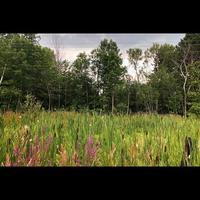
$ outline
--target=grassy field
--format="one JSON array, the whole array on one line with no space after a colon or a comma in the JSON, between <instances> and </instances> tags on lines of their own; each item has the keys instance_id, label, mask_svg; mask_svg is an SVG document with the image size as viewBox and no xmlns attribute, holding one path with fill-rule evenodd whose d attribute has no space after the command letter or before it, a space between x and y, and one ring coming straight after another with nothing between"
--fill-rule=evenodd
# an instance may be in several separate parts
<instances>
[{"instance_id":1,"label":"grassy field","mask_svg":"<svg viewBox=\"0 0 200 200\"><path fill-rule=\"evenodd\" d=\"M131 116L121 115L115 116L68 112L44 112L34 113L28 112L23 114L11 112L6 112L1 116L0 149L0 162L1 166L180 166L183 158L185 165L200 166L200 119L191 118L185 119L179 116L167 115L135 115ZM185 146L185 140L186 136L191 138L192 144L192 149L189 155Z\"/></svg>"}]
</instances>

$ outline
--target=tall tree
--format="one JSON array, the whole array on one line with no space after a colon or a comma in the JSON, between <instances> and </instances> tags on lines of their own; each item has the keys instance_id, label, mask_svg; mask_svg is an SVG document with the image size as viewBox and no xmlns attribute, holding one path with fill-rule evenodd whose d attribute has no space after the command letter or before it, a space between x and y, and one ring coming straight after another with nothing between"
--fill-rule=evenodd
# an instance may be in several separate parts
<instances>
[{"instance_id":1,"label":"tall tree","mask_svg":"<svg viewBox=\"0 0 200 200\"><path fill-rule=\"evenodd\" d=\"M9 106L12 102L16 105L16 100L18 101L18 105L23 100L26 94L30 93L37 97L40 100L45 102L45 93L46 89L45 86L45 82L49 75L53 71L54 59L54 54L50 49L41 47L40 45L35 44L30 40L27 39L24 35L20 34L13 34L8 36L0 38L1 47L0 50L0 68L4 69L4 76L2 80L2 85L1 100L9 98L8 103Z\"/></svg>"},{"instance_id":2,"label":"tall tree","mask_svg":"<svg viewBox=\"0 0 200 200\"><path fill-rule=\"evenodd\" d=\"M153 43L152 47L148 50L150 54L150 57L153 59L154 71L157 71L158 69L159 63L159 59L158 55L160 47L161 46L157 43Z\"/></svg>"},{"instance_id":3,"label":"tall tree","mask_svg":"<svg viewBox=\"0 0 200 200\"><path fill-rule=\"evenodd\" d=\"M55 58L56 62L55 62L57 70L58 70L58 93L57 91L58 95L58 106L60 109L61 101L61 81L62 77L61 79L62 69L63 71L62 66L63 61L62 60L61 49L62 45L61 40L61 36L56 34L53 34L52 37L52 42L55 54Z\"/></svg>"},{"instance_id":4,"label":"tall tree","mask_svg":"<svg viewBox=\"0 0 200 200\"><path fill-rule=\"evenodd\" d=\"M98 48L92 52L93 62L92 60L93 65L93 69L97 74L97 79L99 83L100 88L102 92L103 104L104 104L108 107L110 99L111 96L111 110L113 114L114 112L114 99L116 90L120 83L122 82L124 74L126 70L122 65L122 60L120 51L117 46L116 42L112 41L114 40L109 40L105 39L104 40L100 42L100 44Z\"/></svg>"},{"instance_id":5,"label":"tall tree","mask_svg":"<svg viewBox=\"0 0 200 200\"><path fill-rule=\"evenodd\" d=\"M90 61L88 57L85 52L78 54L78 55L75 61L73 62L72 67L73 73L74 73L76 77L77 83L79 83L80 91L79 89L80 98L82 93L82 89L84 91L83 94L82 99L85 99L85 104L88 109L89 107L89 90L91 86L91 81L92 81L89 76L89 73Z\"/></svg>"},{"instance_id":6,"label":"tall tree","mask_svg":"<svg viewBox=\"0 0 200 200\"><path fill-rule=\"evenodd\" d=\"M135 85L136 87L136 98L135 96L136 100L136 110L138 111L139 100L138 98L140 90L140 81L141 81L140 79L143 72L142 72L143 70L141 66L139 65L139 61L141 61L143 59L142 50L137 48L133 49L130 49L127 51L128 55L129 63L130 61L131 67L132 65L134 69L136 74L136 80L137 84Z\"/></svg>"},{"instance_id":7,"label":"tall tree","mask_svg":"<svg viewBox=\"0 0 200 200\"><path fill-rule=\"evenodd\" d=\"M191 113L193 113L199 116L200 116L200 61L196 61L194 62L188 66L190 77L189 75L188 81L190 86L190 90L188 91L189 111Z\"/></svg>"},{"instance_id":8,"label":"tall tree","mask_svg":"<svg viewBox=\"0 0 200 200\"><path fill-rule=\"evenodd\" d=\"M190 44L189 44L183 48L178 47L178 49L179 55L178 53L179 59L177 60L178 59L173 59L174 64L176 65L179 70L181 76L183 80L182 86L183 90L183 116L186 117L187 115L187 95L189 87L188 86L188 79L189 75L188 66L188 60L190 56L190 52L191 48Z\"/></svg>"},{"instance_id":9,"label":"tall tree","mask_svg":"<svg viewBox=\"0 0 200 200\"><path fill-rule=\"evenodd\" d=\"M130 110L130 96L131 90L132 76L128 74L126 74L125 77L125 83L127 84L125 84L127 91L127 114L129 114Z\"/></svg>"},{"instance_id":10,"label":"tall tree","mask_svg":"<svg viewBox=\"0 0 200 200\"><path fill-rule=\"evenodd\" d=\"M35 44L39 44L40 36L36 34L30 33L27 33L23 34L25 38L29 40L33 43Z\"/></svg>"},{"instance_id":11,"label":"tall tree","mask_svg":"<svg viewBox=\"0 0 200 200\"><path fill-rule=\"evenodd\" d=\"M127 51L128 55L128 58L131 65L133 65L134 71L135 69L137 83L140 83L140 78L142 70L139 65L139 60L140 62L143 58L142 54L142 50L137 48L135 49L130 49Z\"/></svg>"}]
</instances>

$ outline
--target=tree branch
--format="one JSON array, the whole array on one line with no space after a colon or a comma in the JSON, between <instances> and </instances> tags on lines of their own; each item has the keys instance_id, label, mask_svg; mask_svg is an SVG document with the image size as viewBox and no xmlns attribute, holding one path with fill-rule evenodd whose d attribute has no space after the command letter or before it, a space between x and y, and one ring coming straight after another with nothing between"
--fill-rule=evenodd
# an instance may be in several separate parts
<instances>
[{"instance_id":1,"label":"tree branch","mask_svg":"<svg viewBox=\"0 0 200 200\"><path fill-rule=\"evenodd\" d=\"M5 66L3 69L3 72L1 76L0 82L0 86L1 86L4 76L6 68Z\"/></svg>"}]
</instances>

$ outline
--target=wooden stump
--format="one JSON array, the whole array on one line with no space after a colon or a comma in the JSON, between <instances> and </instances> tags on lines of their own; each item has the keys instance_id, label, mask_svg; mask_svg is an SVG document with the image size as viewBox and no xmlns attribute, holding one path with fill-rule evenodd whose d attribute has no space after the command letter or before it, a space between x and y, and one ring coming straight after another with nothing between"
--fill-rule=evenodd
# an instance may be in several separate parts
<instances>
[{"instance_id":1,"label":"wooden stump","mask_svg":"<svg viewBox=\"0 0 200 200\"><path fill-rule=\"evenodd\" d=\"M193 150L193 146L191 137L187 137L186 135L184 148L183 153L183 154L181 162L181 166L189 166L191 163L191 153Z\"/></svg>"}]
</instances>

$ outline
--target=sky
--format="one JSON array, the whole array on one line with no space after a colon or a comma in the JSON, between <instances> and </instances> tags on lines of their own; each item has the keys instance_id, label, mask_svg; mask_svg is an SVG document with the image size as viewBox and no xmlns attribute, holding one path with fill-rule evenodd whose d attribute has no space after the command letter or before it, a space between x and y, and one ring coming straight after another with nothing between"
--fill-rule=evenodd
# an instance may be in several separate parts
<instances>
[{"instance_id":1,"label":"sky","mask_svg":"<svg viewBox=\"0 0 200 200\"><path fill-rule=\"evenodd\" d=\"M183 38L185 34L40 34L41 39L40 42L41 45L54 49L55 45L55 40L60 49L62 59L66 59L72 62L75 60L77 55L82 52L86 52L88 55L93 49L97 48L100 43L100 41L106 38L111 39L116 42L118 46L121 51L124 65L127 66L129 65L126 51L130 48L140 48L143 50L145 50L153 45L153 43L157 43L162 44L166 43L170 44L175 45ZM134 73L132 68L128 68L128 72L131 74Z\"/></svg>"}]
</instances>

